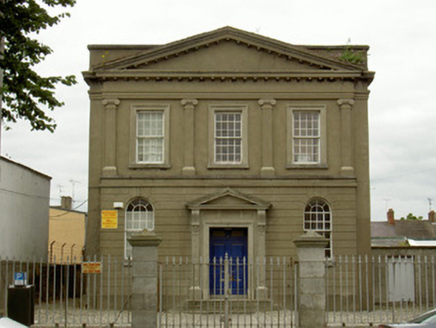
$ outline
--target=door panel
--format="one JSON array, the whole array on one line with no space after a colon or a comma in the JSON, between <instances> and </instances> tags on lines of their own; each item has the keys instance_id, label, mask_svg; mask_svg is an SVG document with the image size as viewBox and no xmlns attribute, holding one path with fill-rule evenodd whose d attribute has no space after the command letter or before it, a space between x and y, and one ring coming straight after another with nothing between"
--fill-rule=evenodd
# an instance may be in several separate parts
<instances>
[{"instance_id":1,"label":"door panel","mask_svg":"<svg viewBox=\"0 0 436 328\"><path fill-rule=\"evenodd\" d=\"M232 291L232 294L241 295L246 293L244 291L246 288L244 281L246 275L243 270L247 268L244 265L244 257L246 260L246 245L239 243L234 243L230 246L232 256L229 256L230 264L230 279Z\"/></svg>"},{"instance_id":2,"label":"door panel","mask_svg":"<svg viewBox=\"0 0 436 328\"><path fill-rule=\"evenodd\" d=\"M210 233L210 291L212 295L220 295L224 294L224 259L227 253L229 261L229 285L233 295L242 295L246 293L247 267L244 263L247 257L247 228L211 228Z\"/></svg>"}]
</instances>

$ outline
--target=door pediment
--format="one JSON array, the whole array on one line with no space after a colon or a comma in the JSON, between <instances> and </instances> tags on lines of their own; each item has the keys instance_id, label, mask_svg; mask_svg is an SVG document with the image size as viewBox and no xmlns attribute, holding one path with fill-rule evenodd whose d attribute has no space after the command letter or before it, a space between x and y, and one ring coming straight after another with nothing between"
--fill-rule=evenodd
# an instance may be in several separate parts
<instances>
[{"instance_id":1,"label":"door pediment","mask_svg":"<svg viewBox=\"0 0 436 328\"><path fill-rule=\"evenodd\" d=\"M211 194L188 203L186 207L191 210L264 210L268 210L271 206L271 204L259 199L252 196L246 195L239 192L230 188L227 188L216 193Z\"/></svg>"}]
</instances>

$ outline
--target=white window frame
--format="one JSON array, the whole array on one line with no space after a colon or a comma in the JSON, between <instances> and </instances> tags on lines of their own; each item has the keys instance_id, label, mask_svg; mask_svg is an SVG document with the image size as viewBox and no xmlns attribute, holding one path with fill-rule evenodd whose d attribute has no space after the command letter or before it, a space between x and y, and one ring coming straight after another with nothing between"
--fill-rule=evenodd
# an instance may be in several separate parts
<instances>
[{"instance_id":1,"label":"white window frame","mask_svg":"<svg viewBox=\"0 0 436 328\"><path fill-rule=\"evenodd\" d=\"M247 106L243 105L211 105L209 108L209 155L208 168L248 168L248 147L247 110ZM218 137L216 135L216 113L241 113L241 136L239 137L241 141L240 146L241 148L240 153L241 157L240 161L217 161L216 158L216 141Z\"/></svg>"},{"instance_id":2,"label":"white window frame","mask_svg":"<svg viewBox=\"0 0 436 328\"><path fill-rule=\"evenodd\" d=\"M140 167L148 167L169 168L169 121L170 109L169 105L144 105L132 105L131 114L131 125L130 166L131 168ZM154 112L161 112L163 116L162 120L163 128L162 126L163 136L149 136L149 138L163 138L162 149L162 159L158 161L140 161L138 157L138 143L140 138L147 138L147 136L138 136L138 116L140 112L147 112L145 111Z\"/></svg>"},{"instance_id":3,"label":"white window frame","mask_svg":"<svg viewBox=\"0 0 436 328\"><path fill-rule=\"evenodd\" d=\"M322 167L327 167L327 138L326 110L326 106L289 106L287 115L288 129L287 138L288 142L287 149L287 168L302 167L313 167L317 168ZM319 117L318 124L318 135L312 136L306 136L296 135L294 125L295 123L294 118L296 113L305 111L318 113ZM295 146L296 140L302 140L305 139L309 140L314 139L318 140L318 161L299 161L295 159Z\"/></svg>"},{"instance_id":4,"label":"white window frame","mask_svg":"<svg viewBox=\"0 0 436 328\"><path fill-rule=\"evenodd\" d=\"M325 258L333 258L333 220L331 207L324 199L318 198L313 198L305 205L303 217L303 229L305 232L310 231L314 231L323 236L328 240L328 244L325 248Z\"/></svg>"},{"instance_id":5,"label":"white window frame","mask_svg":"<svg viewBox=\"0 0 436 328\"><path fill-rule=\"evenodd\" d=\"M125 259L132 258L132 247L127 239L132 236L133 233L137 233L143 231L145 228L149 231L153 231L155 222L154 213L154 208L150 202L143 198L136 198L131 200L126 207L125 214L124 245L124 255Z\"/></svg>"}]
</instances>

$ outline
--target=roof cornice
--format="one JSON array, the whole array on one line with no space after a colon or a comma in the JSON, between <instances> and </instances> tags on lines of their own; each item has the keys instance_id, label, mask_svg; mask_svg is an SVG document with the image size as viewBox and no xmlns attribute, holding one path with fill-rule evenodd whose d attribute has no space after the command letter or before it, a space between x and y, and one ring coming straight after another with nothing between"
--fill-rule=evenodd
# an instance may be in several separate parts
<instances>
[{"instance_id":1,"label":"roof cornice","mask_svg":"<svg viewBox=\"0 0 436 328\"><path fill-rule=\"evenodd\" d=\"M88 84L94 82L115 81L119 80L130 81L154 81L199 82L240 82L275 81L279 82L304 81L308 82L315 81L324 81L331 82L339 80L348 80L352 81L361 80L366 80L368 84L372 82L375 73L370 71L312 71L290 72L245 72L190 72L135 70L106 70L102 71L84 71L83 75Z\"/></svg>"}]
</instances>

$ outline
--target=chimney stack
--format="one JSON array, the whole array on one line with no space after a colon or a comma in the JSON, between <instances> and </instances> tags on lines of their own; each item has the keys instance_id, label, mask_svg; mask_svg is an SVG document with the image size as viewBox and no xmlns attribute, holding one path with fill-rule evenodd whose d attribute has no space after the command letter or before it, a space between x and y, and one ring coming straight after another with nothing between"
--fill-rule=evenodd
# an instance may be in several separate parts
<instances>
[{"instance_id":1,"label":"chimney stack","mask_svg":"<svg viewBox=\"0 0 436 328\"><path fill-rule=\"evenodd\" d=\"M68 196L61 196L61 207L62 209L71 210L72 208L72 197Z\"/></svg>"},{"instance_id":2,"label":"chimney stack","mask_svg":"<svg viewBox=\"0 0 436 328\"><path fill-rule=\"evenodd\" d=\"M391 225L395 225L394 212L392 208L388 210L387 215L388 223Z\"/></svg>"},{"instance_id":3,"label":"chimney stack","mask_svg":"<svg viewBox=\"0 0 436 328\"><path fill-rule=\"evenodd\" d=\"M436 211L432 210L428 213L428 220L432 223L436 222L435 221L435 212Z\"/></svg>"}]
</instances>

